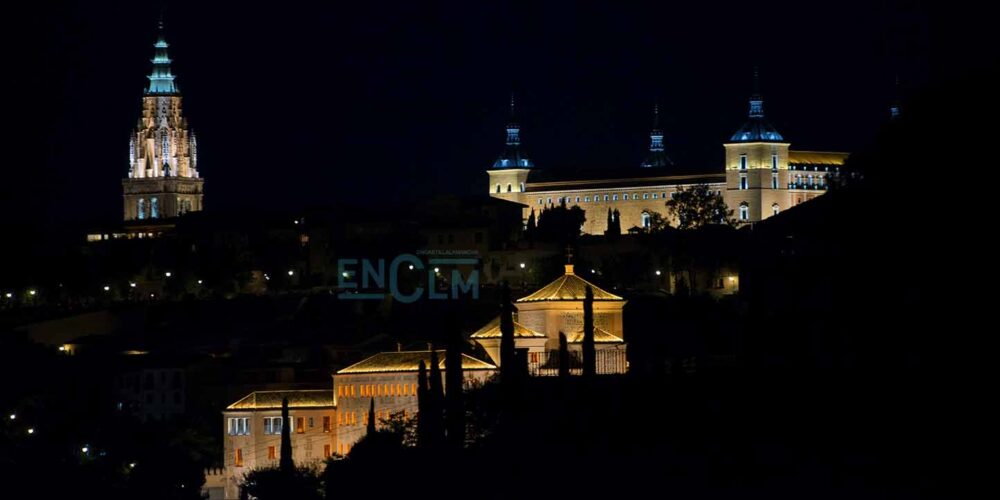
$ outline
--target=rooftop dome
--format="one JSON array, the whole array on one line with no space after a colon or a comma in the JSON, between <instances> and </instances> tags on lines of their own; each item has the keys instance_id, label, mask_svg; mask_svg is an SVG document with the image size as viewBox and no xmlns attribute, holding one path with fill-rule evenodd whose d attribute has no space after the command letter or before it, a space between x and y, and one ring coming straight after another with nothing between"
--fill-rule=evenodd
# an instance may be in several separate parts
<instances>
[{"instance_id":1,"label":"rooftop dome","mask_svg":"<svg viewBox=\"0 0 1000 500\"><path fill-rule=\"evenodd\" d=\"M763 99L759 91L759 77L756 68L754 74L754 92L750 99L749 120L738 130L731 137L729 142L780 142L784 141L783 136L769 123L765 120L763 109Z\"/></svg>"}]
</instances>

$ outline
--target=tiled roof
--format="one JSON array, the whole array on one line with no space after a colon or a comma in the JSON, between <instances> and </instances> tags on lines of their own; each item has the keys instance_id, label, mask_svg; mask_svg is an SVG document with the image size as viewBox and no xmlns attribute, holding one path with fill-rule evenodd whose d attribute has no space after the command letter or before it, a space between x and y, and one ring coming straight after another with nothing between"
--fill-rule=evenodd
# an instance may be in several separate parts
<instances>
[{"instance_id":1,"label":"tiled roof","mask_svg":"<svg viewBox=\"0 0 1000 500\"><path fill-rule=\"evenodd\" d=\"M502 336L499 323L499 316L469 337L475 339L498 338ZM514 321L514 338L545 338L544 334L532 330Z\"/></svg>"},{"instance_id":2,"label":"tiled roof","mask_svg":"<svg viewBox=\"0 0 1000 500\"><path fill-rule=\"evenodd\" d=\"M592 289L595 301L623 301L622 297L612 294L597 287L575 274L571 265L567 265L565 274L549 284L533 293L516 301L520 303L542 301L582 301L585 297L585 289L589 285Z\"/></svg>"},{"instance_id":3,"label":"tiled roof","mask_svg":"<svg viewBox=\"0 0 1000 500\"><path fill-rule=\"evenodd\" d=\"M595 343L599 344L602 343L623 343L622 339L596 326L594 330ZM582 329L581 330L567 336L567 343L582 343L583 341L584 333Z\"/></svg>"},{"instance_id":4,"label":"tiled roof","mask_svg":"<svg viewBox=\"0 0 1000 500\"><path fill-rule=\"evenodd\" d=\"M332 390L292 390L290 391L255 391L227 407L227 410L251 410L280 409L282 405L282 400L287 397L289 401L289 408L309 408L330 407L334 406Z\"/></svg>"},{"instance_id":5,"label":"tiled roof","mask_svg":"<svg viewBox=\"0 0 1000 500\"><path fill-rule=\"evenodd\" d=\"M413 372L418 371L420 361L424 361L429 368L431 356L431 351L403 351L401 352L382 352L341 370L337 374L375 373L394 372ZM462 370L494 370L496 366L464 354L462 354ZM445 350L437 350L437 354L439 366L442 370L446 369Z\"/></svg>"}]
</instances>

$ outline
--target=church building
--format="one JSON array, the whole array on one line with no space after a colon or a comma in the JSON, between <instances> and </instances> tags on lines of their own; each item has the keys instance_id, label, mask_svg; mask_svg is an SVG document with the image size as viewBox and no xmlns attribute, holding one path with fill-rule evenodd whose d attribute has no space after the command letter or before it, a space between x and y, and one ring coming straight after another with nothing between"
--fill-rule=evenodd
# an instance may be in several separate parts
<instances>
[{"instance_id":1,"label":"church building","mask_svg":"<svg viewBox=\"0 0 1000 500\"><path fill-rule=\"evenodd\" d=\"M182 112L182 99L170 67L171 60L167 52L168 47L161 22L155 48L152 71L142 101L142 114L129 140L129 165L128 176L122 182L125 221L148 221L154 219L168 218L202 210L204 180L199 174L197 158L197 140Z\"/></svg>"}]
</instances>

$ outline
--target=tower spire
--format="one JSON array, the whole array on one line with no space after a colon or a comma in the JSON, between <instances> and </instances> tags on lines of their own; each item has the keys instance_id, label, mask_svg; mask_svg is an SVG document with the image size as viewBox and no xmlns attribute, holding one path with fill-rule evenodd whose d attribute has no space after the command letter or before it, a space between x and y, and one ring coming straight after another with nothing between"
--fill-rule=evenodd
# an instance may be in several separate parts
<instances>
[{"instance_id":1,"label":"tower spire","mask_svg":"<svg viewBox=\"0 0 1000 500\"><path fill-rule=\"evenodd\" d=\"M753 85L753 93L750 99L750 105L749 118L764 118L763 105L763 99L760 90L759 72L757 67L755 65L753 75L754 80Z\"/></svg>"},{"instance_id":2,"label":"tower spire","mask_svg":"<svg viewBox=\"0 0 1000 500\"><path fill-rule=\"evenodd\" d=\"M517 120L514 95L512 91L510 96L509 107L509 118L506 127L506 140L504 152L494 163L494 168L529 168L533 166L533 162L529 159L523 156L520 145L520 127Z\"/></svg>"},{"instance_id":3,"label":"tower spire","mask_svg":"<svg viewBox=\"0 0 1000 500\"><path fill-rule=\"evenodd\" d=\"M672 161L666 156L663 141L663 133L660 127L658 103L654 103L653 116L653 126L650 132L650 141L649 152L646 158L641 165L643 167L660 167L672 164Z\"/></svg>"},{"instance_id":4,"label":"tower spire","mask_svg":"<svg viewBox=\"0 0 1000 500\"><path fill-rule=\"evenodd\" d=\"M163 18L162 13L158 22L158 34L156 43L154 44L155 50L154 58L150 61L154 64L151 73L147 78L151 81L146 91L147 94L167 95L178 94L178 89L174 82L174 76L171 72L170 65L172 61L169 57L167 49L170 45L166 42Z\"/></svg>"}]
</instances>

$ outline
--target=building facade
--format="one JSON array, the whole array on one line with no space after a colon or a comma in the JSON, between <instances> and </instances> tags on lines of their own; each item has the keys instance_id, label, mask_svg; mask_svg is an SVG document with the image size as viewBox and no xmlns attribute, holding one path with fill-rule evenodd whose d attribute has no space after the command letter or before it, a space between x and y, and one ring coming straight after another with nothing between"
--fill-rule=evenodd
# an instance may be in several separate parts
<instances>
[{"instance_id":1,"label":"building facade","mask_svg":"<svg viewBox=\"0 0 1000 500\"><path fill-rule=\"evenodd\" d=\"M382 352L338 371L333 377L334 397L338 412L337 431L338 453L345 454L367 433L367 420L372 400L375 400L376 426L381 426L381 421L397 414L404 418L412 418L418 411L417 393L419 373L419 365L422 360L429 370L431 362L431 351L401 351L397 352ZM462 354L463 382L469 386L481 385L496 372L496 365ZM445 350L435 351L444 389L448 390L444 374L447 369Z\"/></svg>"},{"instance_id":2,"label":"building facade","mask_svg":"<svg viewBox=\"0 0 1000 500\"><path fill-rule=\"evenodd\" d=\"M282 425L289 425L293 459L297 465L316 465L333 455L337 448L336 410L331 390L298 390L294 391L256 391L228 406L223 413L225 499L240 499L239 486L246 473L256 468L279 465ZM282 402L286 397L289 401L289 422L283 422L281 416Z\"/></svg>"},{"instance_id":3,"label":"building facade","mask_svg":"<svg viewBox=\"0 0 1000 500\"><path fill-rule=\"evenodd\" d=\"M651 213L659 213L674 227L678 222L669 218L665 204L678 190L701 184L722 197L740 223L756 222L823 194L846 160L847 153L802 151L790 151L790 144L764 119L762 95L755 93L751 96L748 120L725 144L726 163L719 173L697 174L681 171L670 159L666 152L663 133L659 126L658 109L654 109L654 124L650 134L649 152L641 164L634 168L567 173L538 171L522 149L519 126L513 116L507 126L507 138L504 152L488 171L490 195L525 205L523 216L526 221L532 212L538 213L549 207L564 204L568 207L580 206L588 215L581 232L588 234L602 234L609 228L609 220L604 214L618 212L620 219L617 224L623 231L633 227L649 228Z\"/></svg>"},{"instance_id":4,"label":"building facade","mask_svg":"<svg viewBox=\"0 0 1000 500\"><path fill-rule=\"evenodd\" d=\"M168 47L161 24L148 86L142 99L142 114L129 140L129 169L127 178L123 180L124 220L129 221L168 218L202 210L204 181L199 174L197 158L197 140L182 112L182 99L170 68L171 61L167 52Z\"/></svg>"},{"instance_id":5,"label":"building facade","mask_svg":"<svg viewBox=\"0 0 1000 500\"><path fill-rule=\"evenodd\" d=\"M526 351L528 370L535 375L558 375L557 359L561 332L566 336L571 365L571 373L581 367L583 335L583 304L587 286L593 291L593 311L595 346L597 353L597 374L625 373L627 369L623 324L623 309L626 302L623 298L600 288L577 275L572 264L567 264L563 275L540 289L515 301L517 311L514 321L515 349ZM498 317L469 337L481 345L495 364L500 365L500 344L501 334Z\"/></svg>"}]
</instances>

